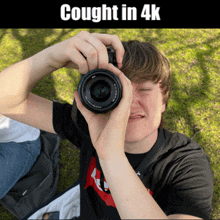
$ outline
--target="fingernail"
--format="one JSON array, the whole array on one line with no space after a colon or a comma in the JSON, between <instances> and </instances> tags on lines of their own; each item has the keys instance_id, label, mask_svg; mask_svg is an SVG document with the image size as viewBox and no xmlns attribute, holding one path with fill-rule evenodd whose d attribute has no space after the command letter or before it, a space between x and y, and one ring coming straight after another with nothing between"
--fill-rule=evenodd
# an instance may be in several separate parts
<instances>
[{"instance_id":1,"label":"fingernail","mask_svg":"<svg viewBox=\"0 0 220 220\"><path fill-rule=\"evenodd\" d=\"M122 66L122 63L118 63L118 68L119 70Z\"/></svg>"}]
</instances>

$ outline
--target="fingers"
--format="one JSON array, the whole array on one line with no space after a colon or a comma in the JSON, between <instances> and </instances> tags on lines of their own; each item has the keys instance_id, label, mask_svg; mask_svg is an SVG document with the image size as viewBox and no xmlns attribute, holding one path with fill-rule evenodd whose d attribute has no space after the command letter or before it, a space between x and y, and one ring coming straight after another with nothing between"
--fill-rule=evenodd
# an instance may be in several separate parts
<instances>
[{"instance_id":1,"label":"fingers","mask_svg":"<svg viewBox=\"0 0 220 220\"><path fill-rule=\"evenodd\" d=\"M78 92L79 91L75 91L74 93L74 97L76 101L77 107L83 115L83 113L84 113L86 109L82 103L79 97Z\"/></svg>"},{"instance_id":2,"label":"fingers","mask_svg":"<svg viewBox=\"0 0 220 220\"><path fill-rule=\"evenodd\" d=\"M74 99L75 97L77 107L82 114L86 120L89 125L89 122L94 115L94 113L88 110L82 103L79 97L78 92L79 91L75 91L74 94Z\"/></svg>"},{"instance_id":3,"label":"fingers","mask_svg":"<svg viewBox=\"0 0 220 220\"><path fill-rule=\"evenodd\" d=\"M97 68L99 62L98 61L98 51L95 46L94 42L92 43L88 42L89 36L89 32L88 34L80 35L75 37L75 47L81 54L81 55L84 59L84 63L79 64L79 68L83 69L84 71L80 73L85 73L89 71ZM83 65L87 65L86 67L81 67L81 66Z\"/></svg>"},{"instance_id":4,"label":"fingers","mask_svg":"<svg viewBox=\"0 0 220 220\"><path fill-rule=\"evenodd\" d=\"M133 88L131 82L125 75L125 74L111 64L108 64L107 69L109 70L119 77L119 79L122 85L122 98L119 104L122 108L123 109L129 108L130 110L130 106L132 102L133 94Z\"/></svg>"},{"instance_id":5,"label":"fingers","mask_svg":"<svg viewBox=\"0 0 220 220\"><path fill-rule=\"evenodd\" d=\"M78 70L79 68L79 72L83 74L86 74L89 70L88 64L87 61L79 51L75 48L74 48L70 50L69 51L69 57L72 62L69 62L66 64L66 68L67 67L71 65L71 63L74 63L74 65L72 66L76 67L76 65Z\"/></svg>"},{"instance_id":6,"label":"fingers","mask_svg":"<svg viewBox=\"0 0 220 220\"><path fill-rule=\"evenodd\" d=\"M108 63L108 58L107 49L104 43L97 38L94 36L96 35L90 34L89 39L88 37L87 42L91 44L95 49L97 53L97 67L95 68L105 68L105 67Z\"/></svg>"},{"instance_id":7,"label":"fingers","mask_svg":"<svg viewBox=\"0 0 220 220\"><path fill-rule=\"evenodd\" d=\"M113 47L116 52L116 58L118 65L119 69L121 68L124 54L124 48L118 36L117 35L101 34L94 33L91 35L93 35L103 43L104 45L109 46L113 46Z\"/></svg>"},{"instance_id":8,"label":"fingers","mask_svg":"<svg viewBox=\"0 0 220 220\"><path fill-rule=\"evenodd\" d=\"M91 70L98 68L104 68L107 66L108 62L108 57L107 50L106 46L113 46L116 52L116 58L119 68L122 66L122 61L124 53L124 49L122 44L120 40L116 35L102 34L95 34L97 33L90 34L89 32L83 31L77 35L73 37L70 41L70 45L67 46L69 52L68 53L70 58L72 62L76 64L79 68L80 73L84 74Z\"/></svg>"}]
</instances>

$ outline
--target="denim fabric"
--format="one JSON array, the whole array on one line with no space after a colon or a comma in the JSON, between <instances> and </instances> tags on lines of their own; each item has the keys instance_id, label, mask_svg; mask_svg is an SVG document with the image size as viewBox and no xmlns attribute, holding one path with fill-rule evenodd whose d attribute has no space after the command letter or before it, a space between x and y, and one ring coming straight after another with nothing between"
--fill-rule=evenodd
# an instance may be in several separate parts
<instances>
[{"instance_id":1,"label":"denim fabric","mask_svg":"<svg viewBox=\"0 0 220 220\"><path fill-rule=\"evenodd\" d=\"M48 220L59 220L59 212L52 212L49 217Z\"/></svg>"},{"instance_id":2,"label":"denim fabric","mask_svg":"<svg viewBox=\"0 0 220 220\"><path fill-rule=\"evenodd\" d=\"M40 136L37 140L33 141L28 141L20 143L12 142L4 143L0 143L0 199L5 196L8 192L14 185L18 180L28 173L34 163L39 155L40 155L41 149L41 145Z\"/></svg>"}]
</instances>

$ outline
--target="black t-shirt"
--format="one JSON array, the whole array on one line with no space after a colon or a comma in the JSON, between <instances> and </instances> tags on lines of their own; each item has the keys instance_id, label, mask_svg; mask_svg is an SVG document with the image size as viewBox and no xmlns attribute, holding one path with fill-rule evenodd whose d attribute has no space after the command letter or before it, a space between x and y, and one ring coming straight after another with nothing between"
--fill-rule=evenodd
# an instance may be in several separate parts
<instances>
[{"instance_id":1,"label":"black t-shirt","mask_svg":"<svg viewBox=\"0 0 220 220\"><path fill-rule=\"evenodd\" d=\"M145 178L146 182L143 182L148 192L150 193L166 215L177 214L188 214L206 219L210 219L210 214L212 209L213 175L210 166L210 162L208 156L200 146L196 142L184 135L176 132L172 133L160 127L157 140L151 150L143 154L133 154L125 153L134 170L139 165L144 158L147 158L146 168L151 167L152 172ZM71 117L71 113L72 105L53 102L53 124L55 132L60 135L62 139L67 139L80 149L80 192L81 206L80 215L82 219L120 219L119 215L112 196L105 191L109 190L106 182L104 178L104 191L100 184L100 179L102 171L96 151L92 144L89 134L87 123L79 111L75 109L75 115ZM165 146L161 147L159 141L162 137L165 141Z\"/></svg>"}]
</instances>

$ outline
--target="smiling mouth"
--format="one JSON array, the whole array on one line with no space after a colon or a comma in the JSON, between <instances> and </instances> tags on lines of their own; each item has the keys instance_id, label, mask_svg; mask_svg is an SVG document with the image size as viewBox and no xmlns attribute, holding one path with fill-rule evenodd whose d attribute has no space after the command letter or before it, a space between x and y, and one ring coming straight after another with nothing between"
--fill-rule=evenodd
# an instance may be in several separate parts
<instances>
[{"instance_id":1,"label":"smiling mouth","mask_svg":"<svg viewBox=\"0 0 220 220\"><path fill-rule=\"evenodd\" d=\"M141 119L142 119L146 116L136 115L138 116L131 116L129 117L129 121L133 121Z\"/></svg>"}]
</instances>

